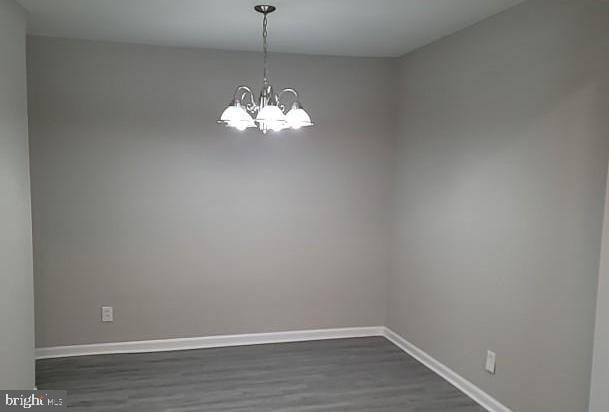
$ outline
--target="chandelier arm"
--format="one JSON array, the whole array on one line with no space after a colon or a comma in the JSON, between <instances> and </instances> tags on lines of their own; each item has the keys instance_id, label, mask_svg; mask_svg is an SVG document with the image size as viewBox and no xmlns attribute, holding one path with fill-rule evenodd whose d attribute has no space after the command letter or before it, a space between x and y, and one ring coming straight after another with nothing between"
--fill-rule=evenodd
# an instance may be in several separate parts
<instances>
[{"instance_id":1,"label":"chandelier arm","mask_svg":"<svg viewBox=\"0 0 609 412\"><path fill-rule=\"evenodd\" d=\"M240 91L244 90L244 92L241 96L242 98L245 94L249 94L248 93L253 96L253 91L247 86L243 85L239 85L235 90L235 91L232 98L237 99L238 95Z\"/></svg>"},{"instance_id":2,"label":"chandelier arm","mask_svg":"<svg viewBox=\"0 0 609 412\"><path fill-rule=\"evenodd\" d=\"M253 91L249 87L244 85L241 85L236 88L233 97L236 100L244 101L249 95L249 102L250 103L246 102L246 110L252 112L256 111L259 108L255 100ZM238 94L242 91L241 95Z\"/></svg>"},{"instance_id":3,"label":"chandelier arm","mask_svg":"<svg viewBox=\"0 0 609 412\"><path fill-rule=\"evenodd\" d=\"M258 106L255 101L252 93L250 92L244 92L241 99L244 100L248 95L250 99L250 102L245 104L246 110L250 112L255 112L258 110Z\"/></svg>"},{"instance_id":4,"label":"chandelier arm","mask_svg":"<svg viewBox=\"0 0 609 412\"><path fill-rule=\"evenodd\" d=\"M283 96L287 93L291 93L293 95L294 101L298 101L299 97L298 93L295 89L291 88L285 88L278 93L277 98L278 106L281 110L285 112L286 106L286 105L281 103L280 101Z\"/></svg>"}]
</instances>

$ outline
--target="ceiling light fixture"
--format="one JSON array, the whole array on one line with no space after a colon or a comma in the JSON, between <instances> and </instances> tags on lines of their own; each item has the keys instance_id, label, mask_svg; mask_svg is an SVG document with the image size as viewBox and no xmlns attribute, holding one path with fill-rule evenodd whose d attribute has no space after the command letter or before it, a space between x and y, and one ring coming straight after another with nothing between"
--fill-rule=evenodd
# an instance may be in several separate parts
<instances>
[{"instance_id":1,"label":"ceiling light fixture","mask_svg":"<svg viewBox=\"0 0 609 412\"><path fill-rule=\"evenodd\" d=\"M291 88L284 89L276 94L268 78L268 53L267 30L267 16L276 10L276 7L269 5L257 5L254 10L264 15L262 29L264 64L263 86L257 102L252 90L247 86L238 86L233 94L233 98L228 106L223 112L218 122L227 126L242 130L252 127L257 127L264 133L270 130L279 131L289 128L294 129L313 125L309 116L300 103L297 91ZM281 103L282 98L288 94L292 96L292 103L287 111L287 106Z\"/></svg>"}]
</instances>

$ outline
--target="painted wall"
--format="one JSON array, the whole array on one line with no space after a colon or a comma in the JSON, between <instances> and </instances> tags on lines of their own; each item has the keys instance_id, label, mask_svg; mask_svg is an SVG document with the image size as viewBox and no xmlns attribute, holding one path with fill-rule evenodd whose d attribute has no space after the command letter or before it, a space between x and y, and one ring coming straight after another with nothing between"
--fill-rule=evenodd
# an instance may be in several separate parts
<instances>
[{"instance_id":1,"label":"painted wall","mask_svg":"<svg viewBox=\"0 0 609 412\"><path fill-rule=\"evenodd\" d=\"M28 148L26 85L25 12L12 0L0 0L0 389L31 389L34 385L34 315L32 261L32 233L30 203L30 188Z\"/></svg>"},{"instance_id":2,"label":"painted wall","mask_svg":"<svg viewBox=\"0 0 609 412\"><path fill-rule=\"evenodd\" d=\"M590 376L594 316L609 141L609 4L596 1L532 1L528 2L403 58L401 65L401 96L397 190L395 202L395 254L389 285L388 326L517 412L577 412L587 410ZM483 372L487 349L497 352L497 373L494 377Z\"/></svg>"},{"instance_id":3,"label":"painted wall","mask_svg":"<svg viewBox=\"0 0 609 412\"><path fill-rule=\"evenodd\" d=\"M609 190L607 190L607 196L605 202L604 222L602 240L598 290L597 295L596 330L595 334L591 389L590 407L589 412L604 412L609 410L609 372Z\"/></svg>"},{"instance_id":4,"label":"painted wall","mask_svg":"<svg viewBox=\"0 0 609 412\"><path fill-rule=\"evenodd\" d=\"M170 48L32 37L28 44L33 206L34 217L37 345L42 346L306 329L380 325L384 322L388 267L391 155L394 142L394 113L383 110L391 93L397 67L392 60L271 55L271 78L276 86L301 89L303 102L317 123L317 127L278 135L234 131L216 125L216 119L240 82L259 88L262 66L261 54ZM115 323L100 323L100 305L114 305Z\"/></svg>"}]
</instances>

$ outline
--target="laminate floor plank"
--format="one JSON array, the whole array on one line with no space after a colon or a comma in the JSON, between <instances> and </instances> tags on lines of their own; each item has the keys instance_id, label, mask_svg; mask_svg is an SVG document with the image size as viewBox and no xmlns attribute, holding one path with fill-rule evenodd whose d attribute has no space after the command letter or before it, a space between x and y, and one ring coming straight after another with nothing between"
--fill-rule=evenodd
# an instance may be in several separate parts
<instances>
[{"instance_id":1,"label":"laminate floor plank","mask_svg":"<svg viewBox=\"0 0 609 412\"><path fill-rule=\"evenodd\" d=\"M450 384L382 337L361 338L153 353L87 356L41 360L37 361L37 384L40 389L60 389L68 391L69 410L91 412L303 412L480 412L484 410Z\"/></svg>"}]
</instances>

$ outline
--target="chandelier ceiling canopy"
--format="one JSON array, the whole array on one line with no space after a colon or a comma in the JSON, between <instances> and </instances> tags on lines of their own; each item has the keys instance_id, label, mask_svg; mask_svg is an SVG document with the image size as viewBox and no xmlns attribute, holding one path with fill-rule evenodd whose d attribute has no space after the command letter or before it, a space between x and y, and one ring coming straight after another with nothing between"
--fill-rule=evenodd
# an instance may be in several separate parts
<instances>
[{"instance_id":1,"label":"chandelier ceiling canopy","mask_svg":"<svg viewBox=\"0 0 609 412\"><path fill-rule=\"evenodd\" d=\"M263 15L262 34L264 59L263 82L262 88L257 100L251 88L243 85L237 87L229 104L219 118L218 123L240 130L256 127L264 133L270 130L278 132L284 129L298 129L313 125L310 117L300 103L297 91L291 88L286 88L276 93L268 77L268 62L267 21L268 14L275 11L276 7L269 5L257 5L254 9ZM282 102L287 96L291 97L290 106Z\"/></svg>"}]
</instances>

